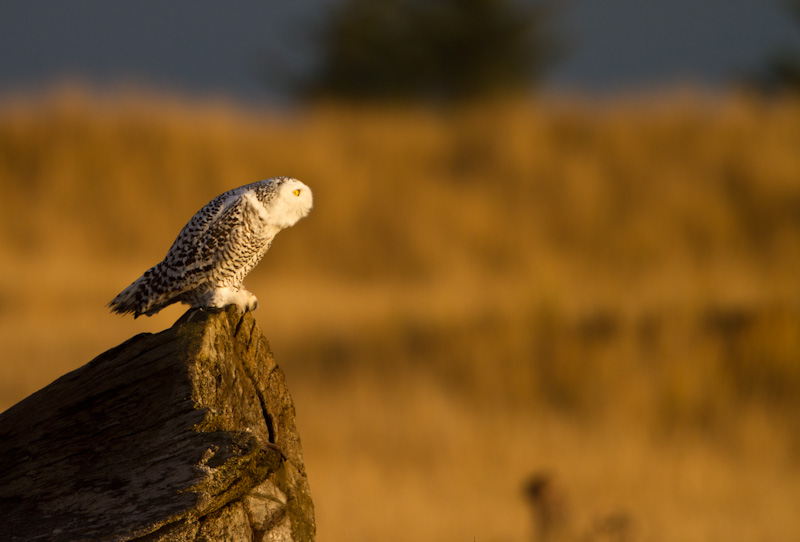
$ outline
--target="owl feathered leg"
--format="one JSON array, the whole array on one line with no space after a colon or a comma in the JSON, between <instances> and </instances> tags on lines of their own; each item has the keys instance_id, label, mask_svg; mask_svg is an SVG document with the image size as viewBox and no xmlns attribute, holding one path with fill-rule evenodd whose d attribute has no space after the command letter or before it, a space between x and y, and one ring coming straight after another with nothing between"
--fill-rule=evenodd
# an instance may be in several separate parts
<instances>
[{"instance_id":1,"label":"owl feathered leg","mask_svg":"<svg viewBox=\"0 0 800 542\"><path fill-rule=\"evenodd\" d=\"M190 304L193 306L221 309L230 305L236 305L240 312L252 311L256 309L258 305L257 297L250 292L242 288L226 287L219 287L205 292Z\"/></svg>"}]
</instances>

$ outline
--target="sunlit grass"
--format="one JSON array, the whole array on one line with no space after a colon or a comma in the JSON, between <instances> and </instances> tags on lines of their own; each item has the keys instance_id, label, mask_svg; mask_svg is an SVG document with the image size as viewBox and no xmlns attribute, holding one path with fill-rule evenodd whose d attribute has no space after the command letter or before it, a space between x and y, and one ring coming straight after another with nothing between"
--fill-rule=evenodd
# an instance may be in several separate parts
<instances>
[{"instance_id":1,"label":"sunlit grass","mask_svg":"<svg viewBox=\"0 0 800 542\"><path fill-rule=\"evenodd\" d=\"M294 390L323 539L520 540L531 529L519 488L531 470L552 469L576 502L576 531L618 506L634 518L638 535L649 540L779 539L800 529L785 503L798 501L800 473L792 452L800 442L800 157L800 102L764 103L744 97L667 97L654 102L567 103L508 101L455 110L356 108L325 104L284 115L153 96L94 96L75 90L29 100L5 100L0 107L0 409L10 405L62 374L140 331L156 331L171 325L183 309L133 321L109 315L104 303L164 255L180 228L197 209L223 190L275 175L295 175L314 189L316 207L309 217L282 234L246 284L260 299L257 316Z\"/></svg>"}]
</instances>

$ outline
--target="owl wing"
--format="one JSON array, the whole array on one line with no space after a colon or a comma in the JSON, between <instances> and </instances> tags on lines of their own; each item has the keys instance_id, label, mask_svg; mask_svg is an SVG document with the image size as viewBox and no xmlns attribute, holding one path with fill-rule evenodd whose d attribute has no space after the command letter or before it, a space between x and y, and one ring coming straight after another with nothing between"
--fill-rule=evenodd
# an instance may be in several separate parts
<instances>
[{"instance_id":1,"label":"owl wing","mask_svg":"<svg viewBox=\"0 0 800 542\"><path fill-rule=\"evenodd\" d=\"M183 276L181 293L194 288L204 281L221 282L229 281L244 269L245 273L251 269L251 262L257 262L270 239L263 223L263 207L249 191L240 194L229 196L217 209L211 208L208 216L194 217L184 229L165 260L171 260L167 267L174 267L181 270Z\"/></svg>"}]
</instances>

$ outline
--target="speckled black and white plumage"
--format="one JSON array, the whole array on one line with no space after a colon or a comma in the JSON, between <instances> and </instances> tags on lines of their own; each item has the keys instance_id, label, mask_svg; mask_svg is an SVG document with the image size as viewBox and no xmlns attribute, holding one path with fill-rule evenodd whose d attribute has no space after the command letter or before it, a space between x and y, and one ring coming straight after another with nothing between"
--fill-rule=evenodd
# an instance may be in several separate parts
<instances>
[{"instance_id":1,"label":"speckled black and white plumage","mask_svg":"<svg viewBox=\"0 0 800 542\"><path fill-rule=\"evenodd\" d=\"M182 302L194 307L221 308L235 303L242 311L256 309L257 298L243 287L243 279L256 265L266 252L279 231L294 224L309 213L313 204L311 191L304 183L288 177L277 177L242 186L219 195L196 213L181 231L163 261L149 269L109 303L110 310L122 314L133 313L136 318L143 314L151 316L172 303Z\"/></svg>"}]
</instances>

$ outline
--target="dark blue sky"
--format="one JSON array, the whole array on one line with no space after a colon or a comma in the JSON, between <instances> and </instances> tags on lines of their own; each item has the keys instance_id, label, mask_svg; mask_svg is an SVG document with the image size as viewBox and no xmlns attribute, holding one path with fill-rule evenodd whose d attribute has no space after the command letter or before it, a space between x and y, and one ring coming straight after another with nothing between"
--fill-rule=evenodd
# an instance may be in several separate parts
<instances>
[{"instance_id":1,"label":"dark blue sky","mask_svg":"<svg viewBox=\"0 0 800 542\"><path fill-rule=\"evenodd\" d=\"M0 92L42 87L66 79L87 81L101 86L129 82L197 95L218 94L254 101L280 96L288 75L300 75L312 65L316 57L312 31L325 23L325 8L338 0L295 0L291 2L184 0L139 0L133 3L114 0L74 0L69 2L18 0L0 2ZM785 46L800 51L800 30L781 6L781 0L566 0L554 26L569 46L569 54L549 75L544 84L549 91L569 90L589 93L693 84L714 89L758 68L772 51Z\"/></svg>"},{"instance_id":2,"label":"dark blue sky","mask_svg":"<svg viewBox=\"0 0 800 542\"><path fill-rule=\"evenodd\" d=\"M693 83L706 87L719 88L761 67L766 57L782 47L800 52L800 21L793 21L780 0L575 0L569 3L573 6L560 21L564 32L573 42L574 54L555 70L549 82L552 86L594 90L603 89L642 88Z\"/></svg>"}]
</instances>

